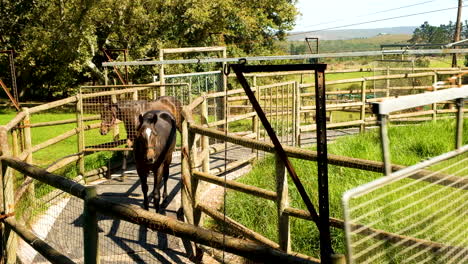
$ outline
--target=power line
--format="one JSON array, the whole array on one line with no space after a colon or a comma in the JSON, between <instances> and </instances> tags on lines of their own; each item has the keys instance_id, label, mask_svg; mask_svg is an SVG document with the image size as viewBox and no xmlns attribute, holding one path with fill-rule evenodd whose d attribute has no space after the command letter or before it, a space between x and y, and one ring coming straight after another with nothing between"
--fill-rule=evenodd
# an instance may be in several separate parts
<instances>
[{"instance_id":1,"label":"power line","mask_svg":"<svg viewBox=\"0 0 468 264\"><path fill-rule=\"evenodd\" d=\"M396 8L389 9L375 12L361 15L354 17L356 18L369 16L377 14L384 13L388 12L402 9L406 8L420 5L436 1L437 0L429 0L431 1L426 1L410 5L403 6ZM341 21L348 20L346 19L340 19L336 20L327 22L320 23L306 26L304 27L309 27L321 25L328 24Z\"/></svg>"},{"instance_id":2,"label":"power line","mask_svg":"<svg viewBox=\"0 0 468 264\"><path fill-rule=\"evenodd\" d=\"M434 10L424 12L416 13L405 15L375 20L362 22L333 27L326 28L318 30L300 32L296 33L289 34L289 36L300 35L300 34L318 32L326 30L342 28L346 27L359 25L366 24L383 21L395 19L408 17L426 14L444 11L455 9L459 8L457 7L452 7L450 8L449 8Z\"/></svg>"}]
</instances>

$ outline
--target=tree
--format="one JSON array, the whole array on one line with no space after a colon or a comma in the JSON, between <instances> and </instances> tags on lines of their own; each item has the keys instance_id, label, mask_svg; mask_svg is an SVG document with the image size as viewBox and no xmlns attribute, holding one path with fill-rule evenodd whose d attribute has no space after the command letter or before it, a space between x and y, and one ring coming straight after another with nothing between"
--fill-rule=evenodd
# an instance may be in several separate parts
<instances>
[{"instance_id":1,"label":"tree","mask_svg":"<svg viewBox=\"0 0 468 264\"><path fill-rule=\"evenodd\" d=\"M286 31L292 29L297 12L295 6L296 0L261 0L255 1L233 0L215 0L207 1L185 0L105 0L98 1L85 0L17 0L13 1L0 1L0 14L3 18L0 22L0 42L3 49L13 48L17 51L16 61L18 77L18 86L23 99L32 97L45 99L69 94L70 89L86 82L99 82L102 77L102 62L107 61L101 49L129 49L130 60L149 57L157 57L160 48L174 47L226 45L230 54L234 56L251 54L260 55L274 54L277 50L276 41L285 39ZM149 67L139 67L132 71L132 81L137 82L145 82L154 70ZM111 54L113 59L119 59L118 54Z\"/></svg>"},{"instance_id":2,"label":"tree","mask_svg":"<svg viewBox=\"0 0 468 264\"><path fill-rule=\"evenodd\" d=\"M449 43L453 37L455 27L451 21L448 25L441 25L438 27L432 26L426 21L424 24L414 30L412 38L408 41L411 43Z\"/></svg>"}]
</instances>

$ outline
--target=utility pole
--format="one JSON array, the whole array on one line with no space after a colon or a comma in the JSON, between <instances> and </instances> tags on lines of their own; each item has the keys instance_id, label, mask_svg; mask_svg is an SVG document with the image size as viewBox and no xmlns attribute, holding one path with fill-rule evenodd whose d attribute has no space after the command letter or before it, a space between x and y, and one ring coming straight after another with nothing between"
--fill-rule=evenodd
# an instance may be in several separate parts
<instances>
[{"instance_id":1,"label":"utility pole","mask_svg":"<svg viewBox=\"0 0 468 264\"><path fill-rule=\"evenodd\" d=\"M456 42L460 40L461 24L461 20L462 4L463 0L458 0L458 9L456 25L455 30L454 38L454 42ZM452 67L457 67L457 55L455 54L453 54L452 61Z\"/></svg>"}]
</instances>

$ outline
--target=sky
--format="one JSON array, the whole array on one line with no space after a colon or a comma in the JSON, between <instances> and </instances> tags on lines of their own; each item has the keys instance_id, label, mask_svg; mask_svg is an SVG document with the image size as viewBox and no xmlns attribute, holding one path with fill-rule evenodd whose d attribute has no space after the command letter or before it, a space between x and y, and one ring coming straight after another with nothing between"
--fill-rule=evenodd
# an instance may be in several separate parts
<instances>
[{"instance_id":1,"label":"sky","mask_svg":"<svg viewBox=\"0 0 468 264\"><path fill-rule=\"evenodd\" d=\"M318 31L328 29L353 29L394 27L403 26L414 26L418 27L427 21L432 25L448 24L450 20L456 22L457 12L458 0L356 0L298 0L297 7L299 11L302 15L298 17L294 31ZM464 0L465 7L462 10L462 21L468 20L468 0ZM427 12L429 13L410 16L408 15ZM444 11L430 12L442 9L449 9ZM407 16L402 18L388 19L394 17L399 17L401 16ZM384 21L374 22L370 21L382 20L389 19Z\"/></svg>"}]
</instances>

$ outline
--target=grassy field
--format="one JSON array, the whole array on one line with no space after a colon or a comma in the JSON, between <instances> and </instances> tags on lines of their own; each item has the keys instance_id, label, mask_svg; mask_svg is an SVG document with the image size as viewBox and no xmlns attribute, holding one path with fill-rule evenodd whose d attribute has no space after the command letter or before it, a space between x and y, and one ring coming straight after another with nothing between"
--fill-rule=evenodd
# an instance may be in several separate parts
<instances>
[{"instance_id":1,"label":"grassy field","mask_svg":"<svg viewBox=\"0 0 468 264\"><path fill-rule=\"evenodd\" d=\"M392 158L393 163L405 165L412 165L424 159L452 150L454 146L454 121L437 121L437 123L425 123L420 125L406 126L392 126L389 130ZM276 207L273 202L233 191L228 191L226 203L226 211L229 216L246 226L260 233L277 242L277 222ZM381 177L380 173L369 172L362 170L345 168L336 166L329 166L330 206L330 216L343 219L341 201L342 194L347 190ZM328 146L329 153L333 154L379 161L381 160L380 143L378 131L374 130L360 135L343 137ZM318 257L319 253L318 232L314 224L308 221L292 218L291 225L292 248L295 251ZM243 177L240 182L274 191L275 189L274 160L271 156L255 165L251 172ZM317 209L317 201L316 192L317 188L316 169L316 163L302 160L293 159L292 163ZM339 252L344 252L344 235L342 230L332 229L332 241L334 249ZM289 188L290 206L305 209L299 195L292 183L289 179ZM468 144L468 123L465 121L464 134L464 144Z\"/></svg>"}]
</instances>

